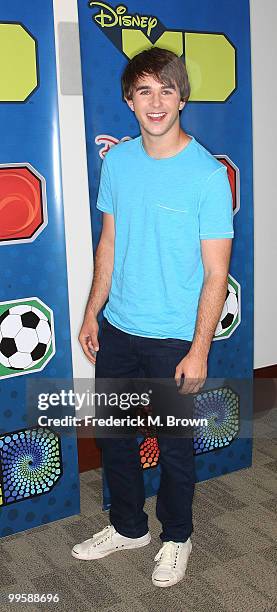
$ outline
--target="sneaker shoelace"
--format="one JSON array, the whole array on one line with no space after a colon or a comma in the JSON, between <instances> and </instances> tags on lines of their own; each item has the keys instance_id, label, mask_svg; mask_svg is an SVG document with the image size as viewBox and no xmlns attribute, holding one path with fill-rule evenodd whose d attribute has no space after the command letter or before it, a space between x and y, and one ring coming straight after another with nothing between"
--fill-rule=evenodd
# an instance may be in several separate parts
<instances>
[{"instance_id":1,"label":"sneaker shoelace","mask_svg":"<svg viewBox=\"0 0 277 612\"><path fill-rule=\"evenodd\" d=\"M167 541L163 546L157 554L154 559L158 565L162 565L171 568L176 566L178 556L180 548L179 544L171 541Z\"/></svg>"},{"instance_id":2,"label":"sneaker shoelace","mask_svg":"<svg viewBox=\"0 0 277 612\"><path fill-rule=\"evenodd\" d=\"M102 530L94 535L91 541L91 546L93 547L102 543L109 540L111 541L112 537L113 536L115 532L115 527L114 529L113 525L108 525Z\"/></svg>"}]
</instances>

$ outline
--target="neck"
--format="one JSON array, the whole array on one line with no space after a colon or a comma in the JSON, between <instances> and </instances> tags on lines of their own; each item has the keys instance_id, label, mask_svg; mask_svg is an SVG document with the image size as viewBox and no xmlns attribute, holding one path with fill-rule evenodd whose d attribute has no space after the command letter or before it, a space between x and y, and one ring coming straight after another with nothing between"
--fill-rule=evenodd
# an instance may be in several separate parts
<instances>
[{"instance_id":1,"label":"neck","mask_svg":"<svg viewBox=\"0 0 277 612\"><path fill-rule=\"evenodd\" d=\"M150 156L157 159L171 157L179 153L190 142L191 138L178 126L178 130L176 130L172 133L168 133L161 136L154 136L148 133L142 128L141 130L142 140L144 148L148 154Z\"/></svg>"}]
</instances>

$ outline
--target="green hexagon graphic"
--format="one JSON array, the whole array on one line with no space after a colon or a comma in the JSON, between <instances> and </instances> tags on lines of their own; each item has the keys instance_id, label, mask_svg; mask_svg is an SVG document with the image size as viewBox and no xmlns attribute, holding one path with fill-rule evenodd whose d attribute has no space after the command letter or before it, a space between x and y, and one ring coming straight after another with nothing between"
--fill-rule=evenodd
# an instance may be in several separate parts
<instances>
[{"instance_id":1,"label":"green hexagon graphic","mask_svg":"<svg viewBox=\"0 0 277 612\"><path fill-rule=\"evenodd\" d=\"M28 31L19 23L0 23L0 102L24 102L33 92L37 88L38 84L36 48L36 41Z\"/></svg>"},{"instance_id":2,"label":"green hexagon graphic","mask_svg":"<svg viewBox=\"0 0 277 612\"><path fill-rule=\"evenodd\" d=\"M0 302L0 379L10 377L29 374L43 370L55 354L55 345L54 322L52 310L37 297L33 297L9 302Z\"/></svg>"},{"instance_id":3,"label":"green hexagon graphic","mask_svg":"<svg viewBox=\"0 0 277 612\"><path fill-rule=\"evenodd\" d=\"M226 339L230 337L241 322L241 289L240 285L236 279L229 274L228 277L228 285L226 298L222 312L217 326L215 332L213 340L217 340Z\"/></svg>"}]
</instances>

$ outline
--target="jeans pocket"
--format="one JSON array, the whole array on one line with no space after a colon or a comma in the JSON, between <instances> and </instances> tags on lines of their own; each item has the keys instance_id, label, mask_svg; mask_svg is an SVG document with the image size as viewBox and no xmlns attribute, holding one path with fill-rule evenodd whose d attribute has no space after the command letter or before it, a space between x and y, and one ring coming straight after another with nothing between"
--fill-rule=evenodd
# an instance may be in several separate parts
<instances>
[{"instance_id":1,"label":"jeans pocket","mask_svg":"<svg viewBox=\"0 0 277 612\"><path fill-rule=\"evenodd\" d=\"M116 335L124 335L124 332L123 332L118 328L113 325L104 317L103 318L103 329L111 334Z\"/></svg>"},{"instance_id":2,"label":"jeans pocket","mask_svg":"<svg viewBox=\"0 0 277 612\"><path fill-rule=\"evenodd\" d=\"M171 338L167 338L165 339L161 339L161 348L171 348L177 350L183 350L185 354L186 353L190 350L192 343L191 341L179 339Z\"/></svg>"}]
</instances>

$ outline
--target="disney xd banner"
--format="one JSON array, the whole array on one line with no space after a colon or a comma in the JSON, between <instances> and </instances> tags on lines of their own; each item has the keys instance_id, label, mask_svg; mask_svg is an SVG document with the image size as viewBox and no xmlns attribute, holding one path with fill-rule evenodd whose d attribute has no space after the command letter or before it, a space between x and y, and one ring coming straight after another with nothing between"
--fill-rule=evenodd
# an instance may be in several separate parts
<instances>
[{"instance_id":1,"label":"disney xd banner","mask_svg":"<svg viewBox=\"0 0 277 612\"><path fill-rule=\"evenodd\" d=\"M1 2L0 45L1 68L0 91L1 148L0 155L0 264L1 270L0 305L0 538L75 514L79 512L79 483L76 433L74 428L65 434L52 427L39 426L37 399L27 390L39 379L44 392L49 379L63 379L63 384L72 385L72 370L61 173L53 13L51 1L33 0L25 1Z\"/></svg>"},{"instance_id":2,"label":"disney xd banner","mask_svg":"<svg viewBox=\"0 0 277 612\"><path fill-rule=\"evenodd\" d=\"M253 337L253 226L252 149L250 24L248 0L233 3L228 0L170 2L128 0L127 4L78 0L86 136L93 243L96 249L101 229L101 212L96 209L101 163L109 149L125 139L133 138L139 135L138 123L123 99L120 78L128 60L138 53L153 46L170 49L186 62L191 88L191 96L181 116L182 127L212 153L227 168L233 199L234 228L235 232L226 299L210 351L208 366L209 381L218 381L208 391L198 394L195 399L195 409L201 412L204 405L209 424L204 433L195 431L194 448L197 479L203 480L251 465L251 435L243 435L243 421L251 421L252 407ZM147 432L138 442L140 446L141 467L144 471L146 494L151 495L156 493L159 482L159 457L157 440ZM104 507L109 506L109 491L104 479ZM140 186L133 184L134 191Z\"/></svg>"}]
</instances>

